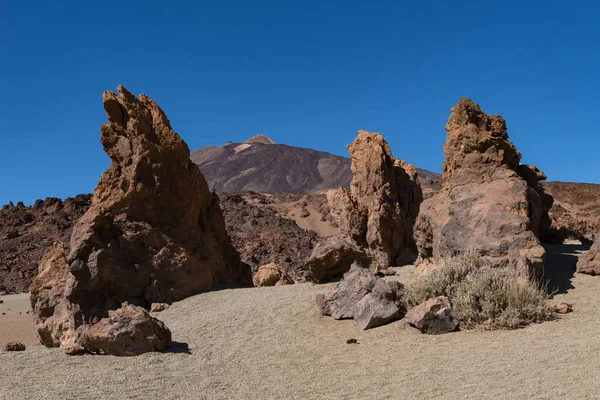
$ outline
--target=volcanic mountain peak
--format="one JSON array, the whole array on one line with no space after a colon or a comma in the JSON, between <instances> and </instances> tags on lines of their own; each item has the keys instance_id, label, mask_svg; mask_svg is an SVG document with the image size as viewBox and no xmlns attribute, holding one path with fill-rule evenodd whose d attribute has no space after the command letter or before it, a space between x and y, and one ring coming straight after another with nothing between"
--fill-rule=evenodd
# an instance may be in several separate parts
<instances>
[{"instance_id":1,"label":"volcanic mountain peak","mask_svg":"<svg viewBox=\"0 0 600 400\"><path fill-rule=\"evenodd\" d=\"M271 144L277 144L276 142L264 134L259 134L250 138L243 143L252 143Z\"/></svg>"}]
</instances>

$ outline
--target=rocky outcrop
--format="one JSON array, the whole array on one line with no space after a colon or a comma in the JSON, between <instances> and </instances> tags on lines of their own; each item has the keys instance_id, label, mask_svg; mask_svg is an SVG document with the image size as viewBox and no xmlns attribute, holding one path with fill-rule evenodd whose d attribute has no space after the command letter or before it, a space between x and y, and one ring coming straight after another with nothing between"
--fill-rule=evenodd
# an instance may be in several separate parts
<instances>
[{"instance_id":1,"label":"rocky outcrop","mask_svg":"<svg viewBox=\"0 0 600 400\"><path fill-rule=\"evenodd\" d=\"M231 238L233 245L239 253L243 261L251 265L254 271L258 271L261 266L274 263L283 271L292 275L304 268L304 263L310 256L314 247L319 242L319 237L314 231L303 229L293 220L282 216L278 211L278 203L277 198L249 192L251 193L228 193L221 196L227 230Z\"/></svg>"},{"instance_id":2,"label":"rocky outcrop","mask_svg":"<svg viewBox=\"0 0 600 400\"><path fill-rule=\"evenodd\" d=\"M29 291L29 287L38 270L38 265L42 256L54 242L60 242L68 246L73 224L80 218L90 205L91 195L80 195L63 201L57 198L47 198L43 200L38 200L31 206L26 206L22 203L4 205L0 211L0 292L15 293Z\"/></svg>"},{"instance_id":3,"label":"rocky outcrop","mask_svg":"<svg viewBox=\"0 0 600 400\"><path fill-rule=\"evenodd\" d=\"M474 251L488 259L496 266L512 265L525 273L540 273L545 260L545 252L538 239L539 233L550 225L548 211L552 204L552 197L546 194L539 182L546 177L535 166L519 165L521 155L509 140L504 119L499 116L488 116L471 100L463 98L454 106L446 127L448 134L444 149L443 184L440 192L423 202L415 228L415 237L419 252L416 269L421 272L439 265L441 260L461 252Z\"/></svg>"},{"instance_id":4,"label":"rocky outcrop","mask_svg":"<svg viewBox=\"0 0 600 400\"><path fill-rule=\"evenodd\" d=\"M415 167L393 157L390 148L380 134L360 131L357 137L348 147L352 161L351 168L354 175L350 184L350 192L343 188L329 191L327 195L332 217L339 227L343 235L364 249L373 260L377 270L401 263L401 259L414 248L413 235L413 227L422 199L422 192L417 180L417 172Z\"/></svg>"},{"instance_id":5,"label":"rocky outcrop","mask_svg":"<svg viewBox=\"0 0 600 400\"><path fill-rule=\"evenodd\" d=\"M452 314L450 303L448 298L444 296L439 296L430 299L410 309L406 314L404 321L410 325L418 329L421 333L432 334L443 334L455 331L459 324Z\"/></svg>"},{"instance_id":6,"label":"rocky outcrop","mask_svg":"<svg viewBox=\"0 0 600 400\"><path fill-rule=\"evenodd\" d=\"M70 337L69 326L69 316L64 296L66 281L69 274L69 266L66 259L64 245L57 241L44 255L40 263L38 274L31 284L30 293L31 306L33 311L34 322L40 342L47 347L59 347L64 337Z\"/></svg>"},{"instance_id":7,"label":"rocky outcrop","mask_svg":"<svg viewBox=\"0 0 600 400\"><path fill-rule=\"evenodd\" d=\"M398 282L388 282L375 276L369 269L355 265L350 271L346 273L341 281L327 293L317 295L316 302L321 315L331 316L335 319L354 319L360 329L367 329L382 325L401 318L404 312L403 300L404 296L404 286Z\"/></svg>"},{"instance_id":8,"label":"rocky outcrop","mask_svg":"<svg viewBox=\"0 0 600 400\"><path fill-rule=\"evenodd\" d=\"M49 326L50 311L57 312L59 305L50 306L65 281L64 298L68 312L70 336L59 339L63 345L72 339L89 351L102 352L97 343L113 346L113 342L91 339L82 332L98 333L96 329L103 329L110 323L91 329L124 302L147 308L153 303L177 301L217 284L252 285L250 268L241 262L227 235L218 197L210 191L197 166L190 161L188 147L172 129L165 114L152 99L143 95L138 99L119 85L119 94L104 92L103 99L109 123L102 126L101 143L112 160L110 168L103 174L93 194L91 206L74 227L70 242L70 251L65 260L52 248L46 270L53 271L40 275L37 290L31 301L37 308L36 319L44 332L51 332L53 346L62 327ZM115 354L119 351L106 349L107 354ZM63 318L56 318L58 324Z\"/></svg>"},{"instance_id":9,"label":"rocky outcrop","mask_svg":"<svg viewBox=\"0 0 600 400\"><path fill-rule=\"evenodd\" d=\"M102 319L97 323L80 330L77 342L89 352L96 354L102 354L118 356L135 356L148 352L164 350L171 341L171 333L163 322L152 317L144 308L124 303L120 309L108 311L108 317Z\"/></svg>"},{"instance_id":10,"label":"rocky outcrop","mask_svg":"<svg viewBox=\"0 0 600 400\"><path fill-rule=\"evenodd\" d=\"M596 240L587 253L580 257L577 263L576 268L577 272L593 275L600 275L600 239L596 239Z\"/></svg>"}]
</instances>

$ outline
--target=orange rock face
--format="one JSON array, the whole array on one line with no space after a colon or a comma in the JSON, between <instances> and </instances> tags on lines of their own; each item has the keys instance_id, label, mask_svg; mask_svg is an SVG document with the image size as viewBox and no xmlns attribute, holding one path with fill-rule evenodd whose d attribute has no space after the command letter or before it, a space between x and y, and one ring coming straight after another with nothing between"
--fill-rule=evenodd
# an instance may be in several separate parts
<instances>
[{"instance_id":1,"label":"orange rock face","mask_svg":"<svg viewBox=\"0 0 600 400\"><path fill-rule=\"evenodd\" d=\"M32 301L43 343L49 347L65 340L60 334L64 329L64 309L68 310L69 330L81 337L78 328L93 325L126 302L147 308L153 303L177 301L218 284L252 285L250 268L241 262L227 235L218 197L211 192L197 166L191 162L188 146L171 127L165 114L151 98L141 95L138 99L119 85L118 93L104 92L103 100L109 123L102 126L101 143L112 161L110 168L103 174L93 194L91 206L74 227L70 241L70 254L65 258L56 247L46 257L47 262L35 285Z\"/></svg>"},{"instance_id":2,"label":"orange rock face","mask_svg":"<svg viewBox=\"0 0 600 400\"><path fill-rule=\"evenodd\" d=\"M327 196L332 216L343 234L366 251L373 261L378 270L400 263L399 259L409 250L414 247L413 237L413 227L422 199L421 189L417 182L417 172L415 167L400 160L395 159L387 143L380 134L361 131L348 149L351 155L353 177L349 191L342 188L328 192Z\"/></svg>"},{"instance_id":3,"label":"orange rock face","mask_svg":"<svg viewBox=\"0 0 600 400\"><path fill-rule=\"evenodd\" d=\"M538 181L545 179L545 175L535 167L519 164L521 155L509 140L504 119L499 116L488 116L471 100L463 98L454 106L446 127L448 134L444 148L443 185L440 192L423 202L415 228L415 237L419 251L417 271L435 268L442 259L463 251L476 251L497 265L512 265L527 273L540 272L545 260L545 252L538 239L540 230L550 226L548 211L552 205L552 197L545 193Z\"/></svg>"}]
</instances>

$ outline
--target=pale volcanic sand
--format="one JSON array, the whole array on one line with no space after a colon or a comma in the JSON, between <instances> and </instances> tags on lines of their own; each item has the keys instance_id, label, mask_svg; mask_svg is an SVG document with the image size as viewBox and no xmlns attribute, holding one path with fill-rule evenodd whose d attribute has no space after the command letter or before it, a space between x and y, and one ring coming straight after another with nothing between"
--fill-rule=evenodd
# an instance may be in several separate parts
<instances>
[{"instance_id":1,"label":"pale volcanic sand","mask_svg":"<svg viewBox=\"0 0 600 400\"><path fill-rule=\"evenodd\" d=\"M40 344L36 336L31 314L28 314L31 310L29 299L29 294L1 295L0 298L4 303L0 303L0 351L6 342L20 342L26 345L27 347Z\"/></svg>"},{"instance_id":2,"label":"pale volcanic sand","mask_svg":"<svg viewBox=\"0 0 600 400\"><path fill-rule=\"evenodd\" d=\"M337 321L317 314L313 296L332 286L304 284L264 288L226 290L204 293L175 304L159 315L171 329L175 341L198 345L191 352L153 353L131 358L100 356L69 357L56 350L37 347L22 353L0 353L0 398L5 399L221 399L504 399L591 399L600 397L600 309L597 305L600 286L600 277L573 274L569 266L576 258L565 254L551 257L553 274L561 276L568 293L558 295L550 302L568 301L574 303L574 312L557 320L513 331L460 332L439 336L423 335L412 329L401 329L397 323L366 331L358 331L352 321ZM402 267L399 280L411 279L412 267ZM360 344L345 344L348 338L357 338ZM578 246L565 246L563 250L574 251ZM187 347L180 344L175 350Z\"/></svg>"}]
</instances>

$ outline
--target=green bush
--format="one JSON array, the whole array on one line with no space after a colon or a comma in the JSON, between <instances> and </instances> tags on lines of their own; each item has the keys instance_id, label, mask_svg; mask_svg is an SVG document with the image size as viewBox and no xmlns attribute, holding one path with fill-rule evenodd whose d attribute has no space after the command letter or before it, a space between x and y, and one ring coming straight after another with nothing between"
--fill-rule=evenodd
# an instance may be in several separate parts
<instances>
[{"instance_id":1,"label":"green bush","mask_svg":"<svg viewBox=\"0 0 600 400\"><path fill-rule=\"evenodd\" d=\"M548 295L545 289L538 286L536 282L520 275L512 268L493 268L489 262L473 253L465 253L448 259L440 268L418 278L406 286L406 301L409 308L419 304L433 297L443 295L449 298L454 314L463 329L513 329L535 322L540 322L554 318L554 311L547 303Z\"/></svg>"}]
</instances>

